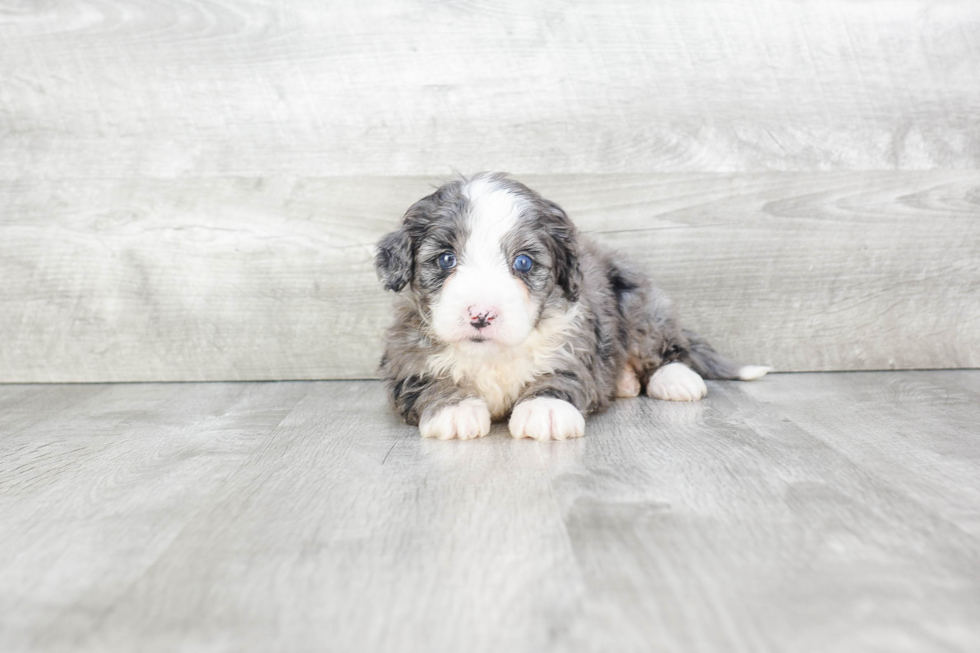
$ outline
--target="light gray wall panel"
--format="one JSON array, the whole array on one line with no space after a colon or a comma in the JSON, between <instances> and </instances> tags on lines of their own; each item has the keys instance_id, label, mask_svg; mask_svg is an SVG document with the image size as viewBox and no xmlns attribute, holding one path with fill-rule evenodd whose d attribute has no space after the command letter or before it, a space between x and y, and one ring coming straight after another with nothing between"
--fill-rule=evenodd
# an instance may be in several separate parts
<instances>
[{"instance_id":1,"label":"light gray wall panel","mask_svg":"<svg viewBox=\"0 0 980 653\"><path fill-rule=\"evenodd\" d=\"M959 1L712 2L394 2L80 0L0 4L0 375L2 381L178 380L361 377L373 374L388 305L371 270L371 246L438 175L498 168L519 174L568 207L584 229L636 258L674 296L686 320L735 356L791 370L980 366L977 234L980 215L980 3Z\"/></svg>"},{"instance_id":2,"label":"light gray wall panel","mask_svg":"<svg viewBox=\"0 0 980 653\"><path fill-rule=\"evenodd\" d=\"M834 0L827 2L738 1L507 2L372 1L368 2L79 0L75 2L4 3L0 10L0 114L3 125L0 177L10 179L102 176L291 175L413 175L500 168L523 174L794 170L980 168L980 4L972 0Z\"/></svg>"},{"instance_id":3,"label":"light gray wall panel","mask_svg":"<svg viewBox=\"0 0 980 653\"><path fill-rule=\"evenodd\" d=\"M0 183L2 257L0 295L0 381L85 381L353 378L373 376L392 298L381 291L372 266L373 244L437 178L349 178L321 179L76 180ZM980 174L974 171L929 172L799 173L525 177L526 182L562 204L585 232L630 256L673 296L686 323L710 336L720 349L747 362L771 364L782 370L980 367Z\"/></svg>"}]
</instances>

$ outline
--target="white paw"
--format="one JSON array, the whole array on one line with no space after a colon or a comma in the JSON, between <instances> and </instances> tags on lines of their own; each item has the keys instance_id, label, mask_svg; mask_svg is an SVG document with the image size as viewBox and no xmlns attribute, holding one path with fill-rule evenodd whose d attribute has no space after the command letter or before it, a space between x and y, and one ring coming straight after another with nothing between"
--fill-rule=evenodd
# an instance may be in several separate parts
<instances>
[{"instance_id":1,"label":"white paw","mask_svg":"<svg viewBox=\"0 0 980 653\"><path fill-rule=\"evenodd\" d=\"M456 438L461 440L472 439L487 435L490 430L491 417L486 403L481 399L471 399L464 400L458 404L445 407L438 411L433 415L422 420L419 426L422 437L444 440Z\"/></svg>"},{"instance_id":2,"label":"white paw","mask_svg":"<svg viewBox=\"0 0 980 653\"><path fill-rule=\"evenodd\" d=\"M631 366L627 365L621 372L616 383L616 397L623 398L630 398L638 396L640 391L640 383L634 370Z\"/></svg>"},{"instance_id":3,"label":"white paw","mask_svg":"<svg viewBox=\"0 0 980 653\"><path fill-rule=\"evenodd\" d=\"M532 438L536 440L562 440L584 436L585 420L580 411L568 402L553 397L539 397L519 403L513 410L509 423L510 432L514 438Z\"/></svg>"},{"instance_id":4,"label":"white paw","mask_svg":"<svg viewBox=\"0 0 980 653\"><path fill-rule=\"evenodd\" d=\"M773 369L767 366L745 365L739 369L738 374L739 380L746 381L751 381L763 377Z\"/></svg>"},{"instance_id":5,"label":"white paw","mask_svg":"<svg viewBox=\"0 0 980 653\"><path fill-rule=\"evenodd\" d=\"M707 394L707 388L703 379L687 365L678 362L674 362L657 369L648 382L647 393L650 397L666 400L679 401L698 401Z\"/></svg>"}]
</instances>

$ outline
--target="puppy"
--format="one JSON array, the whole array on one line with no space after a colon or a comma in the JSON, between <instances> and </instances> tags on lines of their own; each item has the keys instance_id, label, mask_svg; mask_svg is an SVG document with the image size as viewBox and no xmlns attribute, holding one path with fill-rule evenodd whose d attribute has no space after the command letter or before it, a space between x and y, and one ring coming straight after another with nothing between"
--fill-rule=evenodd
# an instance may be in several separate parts
<instances>
[{"instance_id":1,"label":"puppy","mask_svg":"<svg viewBox=\"0 0 980 653\"><path fill-rule=\"evenodd\" d=\"M707 395L703 378L752 380L768 373L769 367L738 365L716 353L704 339L677 325L669 300L623 260L580 235L561 207L502 173L485 173L447 183L409 208L397 230L380 239L375 266L386 289L397 292L395 324L390 328L380 368L393 408L424 437L470 439L487 435L492 421L508 418L512 437L562 440L584 435L584 415L605 409L616 397L636 397L644 387L647 395L663 400L696 401Z\"/></svg>"}]
</instances>

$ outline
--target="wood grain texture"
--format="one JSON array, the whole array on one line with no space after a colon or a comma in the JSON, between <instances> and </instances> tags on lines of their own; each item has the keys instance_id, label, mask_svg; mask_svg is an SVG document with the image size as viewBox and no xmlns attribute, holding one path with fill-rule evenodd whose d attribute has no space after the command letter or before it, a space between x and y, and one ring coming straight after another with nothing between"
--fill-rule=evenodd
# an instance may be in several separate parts
<instances>
[{"instance_id":1,"label":"wood grain texture","mask_svg":"<svg viewBox=\"0 0 980 653\"><path fill-rule=\"evenodd\" d=\"M979 487L977 430L978 395L962 411L931 395L907 391L924 384L941 388L958 377L938 372L779 376L760 384L709 383L709 403L692 406L658 402L618 402L612 412L595 420L593 432L611 430L618 436L584 441L587 453L553 474L577 555L596 600L594 621L608 628L611 637L629 638L630 650L643 650L646 642L660 641L655 650L770 650L774 651L973 650L980 631L961 627L980 616L977 540L969 526L975 522L980 504L970 502ZM973 470L964 486L954 477L928 494L908 485L903 463L934 479L958 463ZM583 622L581 642L594 638L593 623ZM921 433L918 450L905 442L907 432ZM947 460L920 454L945 447ZM890 460L890 466L876 460L871 451ZM869 454L855 458L849 454L862 449ZM856 385L869 389L855 398ZM899 419L907 430L893 430Z\"/></svg>"},{"instance_id":2,"label":"wood grain texture","mask_svg":"<svg viewBox=\"0 0 980 653\"><path fill-rule=\"evenodd\" d=\"M392 298L380 290L372 265L374 244L438 178L355 178L333 179L78 180L0 183L0 279L0 382L365 378L374 376ZM522 177L531 185L563 205L584 232L624 253L672 295L685 322L708 336L723 351L746 362L771 364L782 370L980 367L980 173L973 171L932 172L703 174Z\"/></svg>"},{"instance_id":3,"label":"wood grain texture","mask_svg":"<svg viewBox=\"0 0 980 653\"><path fill-rule=\"evenodd\" d=\"M584 440L556 443L513 441L501 425L476 442L426 442L386 411L378 382L0 387L0 397L51 403L52 413L0 436L0 650L19 651L462 651L797 651L803 653L879 651L970 652L980 647L980 439L980 372L974 371L778 375L750 384L709 382L709 398L696 404L620 399L609 412L589 420Z\"/></svg>"},{"instance_id":4,"label":"wood grain texture","mask_svg":"<svg viewBox=\"0 0 980 653\"><path fill-rule=\"evenodd\" d=\"M448 2L380 0L354 3L263 0L211 1L81 0L74 2L7 2L0 4L0 149L0 177L10 179L155 176L412 175L502 168L524 174L980 168L980 128L975 118L980 96L980 6L972 0L835 0L827 2L626 0L619 2Z\"/></svg>"},{"instance_id":5,"label":"wood grain texture","mask_svg":"<svg viewBox=\"0 0 980 653\"><path fill-rule=\"evenodd\" d=\"M786 419L801 426L874 476L891 480L904 494L927 510L956 524L958 528L975 537L980 536L980 523L976 509L980 504L980 486L975 481L980 463L980 374L949 376L926 374L894 375L849 374L845 375L814 375L809 383L810 396L806 397L792 386L775 385L764 390L766 400L778 407ZM874 438L853 438L851 426L868 420L875 422L881 434ZM853 400L842 404L831 411L827 410L826 398L830 393L850 396ZM759 388L742 385L742 390L748 397L759 398ZM930 422L948 424L954 428L938 432L929 426ZM951 484L961 488L954 495L947 491Z\"/></svg>"},{"instance_id":6,"label":"wood grain texture","mask_svg":"<svg viewBox=\"0 0 980 653\"><path fill-rule=\"evenodd\" d=\"M302 384L258 384L166 385L135 385L31 386L18 399L18 406L31 405L35 416L33 423L12 427L7 418L11 408L0 404L0 532L0 650L72 650L138 578L142 577L200 510L213 502L213 495L309 389Z\"/></svg>"}]
</instances>

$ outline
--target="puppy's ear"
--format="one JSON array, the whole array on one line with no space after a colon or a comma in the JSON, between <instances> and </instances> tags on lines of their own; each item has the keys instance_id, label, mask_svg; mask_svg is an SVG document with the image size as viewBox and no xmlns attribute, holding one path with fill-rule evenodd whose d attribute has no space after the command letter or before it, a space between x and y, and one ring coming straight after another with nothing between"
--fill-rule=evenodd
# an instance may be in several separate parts
<instances>
[{"instance_id":1,"label":"puppy's ear","mask_svg":"<svg viewBox=\"0 0 980 653\"><path fill-rule=\"evenodd\" d=\"M547 228L553 242L552 254L554 259L554 268L558 285L562 288L569 301L574 302L578 300L583 276L579 264L577 231L563 210L555 203L545 200L548 215Z\"/></svg>"},{"instance_id":2,"label":"puppy's ear","mask_svg":"<svg viewBox=\"0 0 980 653\"><path fill-rule=\"evenodd\" d=\"M411 238L403 227L386 235L378 242L378 249L375 259L375 265L379 279L383 282L386 290L400 291L411 281L413 260Z\"/></svg>"},{"instance_id":3,"label":"puppy's ear","mask_svg":"<svg viewBox=\"0 0 980 653\"><path fill-rule=\"evenodd\" d=\"M556 265L557 281L564 291L566 296L570 302L578 302L582 278L582 274L578 260L578 249L574 231L569 239L559 248L564 253L556 258Z\"/></svg>"}]
</instances>

